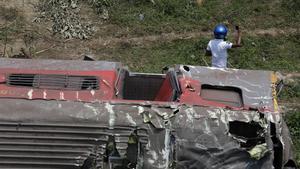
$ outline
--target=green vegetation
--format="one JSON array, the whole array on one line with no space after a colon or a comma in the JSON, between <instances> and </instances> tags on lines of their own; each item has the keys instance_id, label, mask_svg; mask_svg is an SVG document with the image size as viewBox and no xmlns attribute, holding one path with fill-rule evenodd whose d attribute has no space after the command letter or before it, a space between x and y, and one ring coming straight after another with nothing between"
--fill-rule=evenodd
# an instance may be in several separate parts
<instances>
[{"instance_id":1,"label":"green vegetation","mask_svg":"<svg viewBox=\"0 0 300 169\"><path fill-rule=\"evenodd\" d=\"M107 6L110 16L109 22L123 27L125 26L129 28L132 34L143 34L167 32L174 31L176 32L202 30L208 30L217 23L223 22L232 25L240 25L248 29L278 28L297 27L300 22L300 6L298 0L281 0L277 1L269 0L248 0L244 1L236 0L205 0L202 4L198 4L193 0L153 0L154 4L149 0L120 0L109 4Z\"/></svg>"},{"instance_id":2,"label":"green vegetation","mask_svg":"<svg viewBox=\"0 0 300 169\"><path fill-rule=\"evenodd\" d=\"M299 108L289 112L288 112L285 118L291 134L293 139L293 142L295 146L296 152L296 159L298 164L300 164L300 151L299 153L300 145L300 114L300 110Z\"/></svg>"},{"instance_id":3,"label":"green vegetation","mask_svg":"<svg viewBox=\"0 0 300 169\"><path fill-rule=\"evenodd\" d=\"M205 66L207 62L210 65L210 57L204 56L206 46L209 40L208 36L203 38L183 40L175 40L175 41L153 44L149 46L140 47L127 45L120 46L117 48L102 48L98 49L99 55L105 56L98 59L107 59L120 61L129 66L131 70L142 72L160 72L162 67L166 65L179 64L201 65ZM298 54L300 53L299 42L294 35L292 36L270 37L245 37L243 41L245 47L235 50L231 50L229 53L229 58L230 66L235 68L252 69L259 69L290 72L300 70L300 57ZM114 56L109 58L106 56Z\"/></svg>"},{"instance_id":4,"label":"green vegetation","mask_svg":"<svg viewBox=\"0 0 300 169\"><path fill-rule=\"evenodd\" d=\"M300 115L300 106L298 105L293 106L295 107L291 106L291 110L287 112L285 116L285 120L288 126L293 139L293 142L295 146L296 152L296 159L299 166L300 162ZM292 103L299 103L300 93L300 78L293 80L286 85L284 89L280 95L279 100Z\"/></svg>"},{"instance_id":5,"label":"green vegetation","mask_svg":"<svg viewBox=\"0 0 300 169\"><path fill-rule=\"evenodd\" d=\"M300 70L300 51L299 47L300 41L300 31L292 33L286 28L297 29L300 25L300 4L298 0L280 0L276 1L268 0L256 0L252 1L228 0L224 1L218 0L204 0L200 5L194 0L115 0L107 2L106 0L89 0L93 1L95 9L101 9L106 8L109 12L109 18L107 22L121 27L122 30L127 29L124 33L117 36L127 36L131 34L135 36L139 36L172 32L182 33L189 32L210 31L214 27L216 23L226 23L232 29L234 25L241 25L244 34L243 41L244 47L237 50L230 51L230 56L229 60L231 67L249 69L263 69L281 71L296 71ZM182 64L203 65L210 60L203 55L208 41L210 37L202 37L198 39L193 38L188 40L178 40L170 42L160 42L155 44L138 47L127 44L111 49L98 49L99 54L107 53L99 59L107 59L107 55L113 60L121 61L128 65L133 71L159 72L164 65L177 64ZM281 29L286 34L271 36L260 36L255 34L254 29L262 29L269 28ZM117 30L111 32L108 34L116 34ZM231 41L233 41L232 32L231 33Z\"/></svg>"},{"instance_id":6,"label":"green vegetation","mask_svg":"<svg viewBox=\"0 0 300 169\"><path fill-rule=\"evenodd\" d=\"M300 107L299 105L295 105L295 107L290 107L293 109L289 111L288 111L285 116L285 121L286 121L293 139L293 142L295 146L296 152L296 159L299 166L300 162L300 115ZM300 93L300 79L297 79L293 80L286 85L284 89L280 95L279 100L292 103L299 103Z\"/></svg>"},{"instance_id":7,"label":"green vegetation","mask_svg":"<svg viewBox=\"0 0 300 169\"><path fill-rule=\"evenodd\" d=\"M232 65L237 68L256 69L272 70L277 71L292 72L300 70L300 57L299 55L300 51L299 47L300 42L298 38L300 34L295 35L290 35L274 37L269 36L249 37L244 37L244 47L237 50L234 50L229 54L233 57L230 57L229 61L232 62Z\"/></svg>"},{"instance_id":8,"label":"green vegetation","mask_svg":"<svg viewBox=\"0 0 300 169\"><path fill-rule=\"evenodd\" d=\"M292 102L296 102L296 104L298 100L299 102L300 94L300 79L295 79L297 80L294 80L285 85L284 89L281 93L279 98L280 100L284 100Z\"/></svg>"}]
</instances>

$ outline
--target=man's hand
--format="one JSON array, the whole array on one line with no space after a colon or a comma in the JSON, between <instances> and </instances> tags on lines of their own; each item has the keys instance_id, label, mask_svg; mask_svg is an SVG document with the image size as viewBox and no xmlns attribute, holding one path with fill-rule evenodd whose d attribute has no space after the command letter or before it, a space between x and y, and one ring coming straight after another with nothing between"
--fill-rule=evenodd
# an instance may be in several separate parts
<instances>
[{"instance_id":1,"label":"man's hand","mask_svg":"<svg viewBox=\"0 0 300 169\"><path fill-rule=\"evenodd\" d=\"M235 26L235 28L237 32L237 34L235 44L232 45L232 48L242 47L241 40L241 32L239 26Z\"/></svg>"}]
</instances>

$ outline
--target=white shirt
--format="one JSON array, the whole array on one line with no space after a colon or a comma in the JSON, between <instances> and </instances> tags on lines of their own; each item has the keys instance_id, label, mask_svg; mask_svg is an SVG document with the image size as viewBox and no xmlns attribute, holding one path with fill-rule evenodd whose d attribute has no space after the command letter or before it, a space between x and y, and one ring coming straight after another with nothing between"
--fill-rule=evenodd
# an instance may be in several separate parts
<instances>
[{"instance_id":1,"label":"white shirt","mask_svg":"<svg viewBox=\"0 0 300 169\"><path fill-rule=\"evenodd\" d=\"M225 41L222 39L214 39L209 41L207 48L208 51L211 51L212 55L212 67L225 68L227 67L227 56L228 58L227 49L233 48L232 47L232 43Z\"/></svg>"}]
</instances>

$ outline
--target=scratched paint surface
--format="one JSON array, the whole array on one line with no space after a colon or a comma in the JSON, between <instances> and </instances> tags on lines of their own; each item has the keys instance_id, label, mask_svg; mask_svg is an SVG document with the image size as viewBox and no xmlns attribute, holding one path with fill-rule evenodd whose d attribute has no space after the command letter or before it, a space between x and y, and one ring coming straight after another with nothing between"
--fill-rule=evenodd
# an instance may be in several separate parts
<instances>
[{"instance_id":1,"label":"scratched paint surface","mask_svg":"<svg viewBox=\"0 0 300 169\"><path fill-rule=\"evenodd\" d=\"M269 120L276 123L275 119L281 119L281 116L277 117L272 113L264 113L265 118L257 111L240 111L228 110L220 108L178 105L160 105L146 104L140 105L138 104L101 102L91 103L56 101L26 100L19 100L16 106L14 99L2 99L0 121L11 123L18 122L22 127L22 124L45 123L55 125L78 125L87 124L91 126L107 126L113 136L113 130L122 126L127 126L132 128L132 133L134 129L143 129L145 132L141 143L140 152L136 155L143 159L143 163L137 164L143 168L147 168L166 169L172 166L176 168L184 168L188 167L193 168L221 168L221 169L235 166L237 168L247 168L247 166L254 165L258 168L272 168L272 157L271 150L258 160L252 159L249 154L248 149L241 146L241 140L229 134L229 123L236 121L248 123L258 123L262 128L262 137L268 139L267 125L265 125ZM116 134L115 140L118 138L118 134Z\"/></svg>"},{"instance_id":2,"label":"scratched paint surface","mask_svg":"<svg viewBox=\"0 0 300 169\"><path fill-rule=\"evenodd\" d=\"M13 87L4 83L0 83L0 130L0 137L7 145L7 152L24 150L24 145L31 149L22 153L28 158L24 168L32 168L33 166L41 168L62 168L66 166L75 168L91 164L106 169L110 166L117 165L121 162L139 169L177 169L188 168L195 169L262 168L280 168L289 160L293 160L289 133L280 113L275 108L276 97L274 93L274 83L271 78L272 72L229 69L220 69L192 66L187 71L183 65L176 66L175 70L179 86L182 93L178 99L172 102L165 101L126 100L116 96L122 94L122 90L117 91L116 81L123 79L117 74L122 64L110 62L86 62L76 61L34 60L0 59L0 73L5 76L10 73L32 73L45 74L86 75L99 77L100 89L69 91L62 90L40 89L29 87ZM204 100L201 96L201 88L203 84L222 86L232 86L242 89L243 107L229 107L224 104ZM11 154L0 151L0 156L15 160L14 163L8 164L0 160L1 167L10 168L25 162ZM278 155L274 150L274 139L281 146L283 151L281 165L273 163ZM70 152L64 156L70 155L62 162L57 157L63 158L55 153ZM80 151L70 151L70 143L77 146ZM48 160L36 157L38 152L38 156L47 156ZM81 147L84 144L90 144L88 148ZM45 151L31 151L41 149ZM264 149L257 153L259 148ZM51 148L46 146L51 144ZM71 160L75 156L75 160Z\"/></svg>"}]
</instances>

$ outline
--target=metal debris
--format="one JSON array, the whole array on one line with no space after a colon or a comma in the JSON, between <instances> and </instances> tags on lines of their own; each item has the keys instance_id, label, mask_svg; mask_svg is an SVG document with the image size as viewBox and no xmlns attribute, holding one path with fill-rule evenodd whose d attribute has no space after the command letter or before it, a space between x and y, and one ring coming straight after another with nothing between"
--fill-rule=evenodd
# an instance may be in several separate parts
<instances>
[{"instance_id":1,"label":"metal debris","mask_svg":"<svg viewBox=\"0 0 300 169\"><path fill-rule=\"evenodd\" d=\"M267 146L267 144L265 143L257 145L256 146L249 151L248 151L251 157L257 160L261 159L268 151Z\"/></svg>"}]
</instances>

